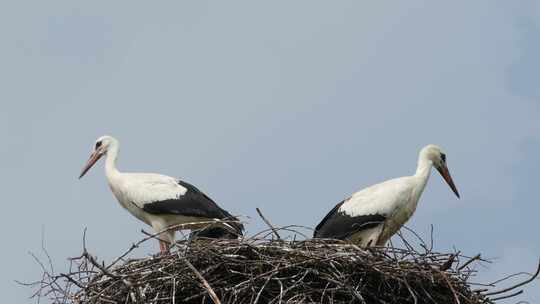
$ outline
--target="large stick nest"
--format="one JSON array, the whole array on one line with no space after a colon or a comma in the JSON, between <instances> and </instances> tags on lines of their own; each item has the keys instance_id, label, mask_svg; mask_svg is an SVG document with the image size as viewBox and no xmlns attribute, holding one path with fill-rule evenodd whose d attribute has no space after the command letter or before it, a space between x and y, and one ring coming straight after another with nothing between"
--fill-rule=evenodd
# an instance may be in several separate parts
<instances>
[{"instance_id":1,"label":"large stick nest","mask_svg":"<svg viewBox=\"0 0 540 304\"><path fill-rule=\"evenodd\" d=\"M333 240L286 240L253 237L240 240L216 240L200 239L181 241L171 253L139 259L125 259L138 245L156 236L154 235L141 240L108 266L100 262L84 248L82 256L71 259L70 273L56 275L47 271L42 263L45 274L38 284L37 297L48 297L55 303L278 303L467 303L489 303L521 293L510 293L513 289L529 282L532 278L515 286L498 291L488 290L492 285L475 284L470 282L475 273L473 265L481 260L479 255L471 258L455 253L435 253L421 241L420 250L415 249L404 239L404 249L389 247L364 250L348 242ZM480 289L473 290L473 285L480 285Z\"/></svg>"}]
</instances>

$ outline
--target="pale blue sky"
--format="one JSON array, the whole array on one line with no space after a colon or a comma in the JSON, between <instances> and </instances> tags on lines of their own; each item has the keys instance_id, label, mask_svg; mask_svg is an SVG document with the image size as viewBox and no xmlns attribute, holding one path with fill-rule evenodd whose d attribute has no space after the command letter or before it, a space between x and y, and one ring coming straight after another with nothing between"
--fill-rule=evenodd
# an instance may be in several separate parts
<instances>
[{"instance_id":1,"label":"pale blue sky","mask_svg":"<svg viewBox=\"0 0 540 304\"><path fill-rule=\"evenodd\" d=\"M0 2L0 99L3 107L0 113L0 182L2 189L4 245L0 292L14 303L25 303L30 291L15 285L12 280L36 280L41 272L26 252L39 252L42 226L45 231L46 245L59 268L66 264L65 258L80 253L82 230L87 226L89 248L104 259L115 256L141 237L143 225L122 209L108 191L101 163L81 181L76 178L96 138L106 133L116 136L122 144L119 165L122 170L157 172L180 177L200 187L230 212L253 217L247 226L251 233L264 227L255 214L255 207L261 207L267 216L278 225L295 224L315 226L333 205L353 192L382 180L414 173L418 150L428 142L442 146L463 199L457 200L435 171L413 219L408 225L427 237L430 223L436 227L436 249L444 251L455 247L470 255L480 252L497 262L481 270L483 280L492 280L510 272L533 270L540 255L538 182L540 143L540 4L535 1L411 1L403 2L307 1L164 1L159 3L44 1ZM540 299L540 284L536 281L520 299L534 302ZM136 253L141 256L157 250L155 243Z\"/></svg>"}]
</instances>

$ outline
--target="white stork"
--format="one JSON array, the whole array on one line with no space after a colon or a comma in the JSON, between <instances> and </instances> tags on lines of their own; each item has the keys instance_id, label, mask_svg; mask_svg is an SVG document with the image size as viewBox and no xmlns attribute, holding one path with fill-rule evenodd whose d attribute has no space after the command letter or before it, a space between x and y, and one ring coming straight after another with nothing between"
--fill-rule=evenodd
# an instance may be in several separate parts
<instances>
[{"instance_id":1,"label":"white stork","mask_svg":"<svg viewBox=\"0 0 540 304\"><path fill-rule=\"evenodd\" d=\"M117 170L116 164L119 148L119 141L110 136L102 136L96 142L92 153L88 161L82 170L79 178L83 177L88 171L102 156L106 155L105 172L108 183L114 195L122 206L138 219L151 226L156 234L174 225L189 223L211 222L215 221L217 225L213 225L199 234L203 236L223 238L236 238L242 235L243 226L238 220L225 210L221 208L209 197L192 185L178 179L164 175L149 173L124 173ZM161 253L168 252L170 244L174 244L175 238L175 230L165 232L159 236ZM209 225L197 224L185 228L190 229L201 229ZM233 222L224 223L218 220L228 220Z\"/></svg>"},{"instance_id":2,"label":"white stork","mask_svg":"<svg viewBox=\"0 0 540 304\"><path fill-rule=\"evenodd\" d=\"M437 145L427 145L420 151L416 173L412 176L408 176L389 180L369 187L355 193L350 197L336 205L323 219L317 226L314 233L315 238L349 239L363 247L375 245L382 246L390 239L413 214L416 209L419 199L428 181L432 167L436 168L459 199L459 194L447 167L446 156Z\"/></svg>"}]
</instances>

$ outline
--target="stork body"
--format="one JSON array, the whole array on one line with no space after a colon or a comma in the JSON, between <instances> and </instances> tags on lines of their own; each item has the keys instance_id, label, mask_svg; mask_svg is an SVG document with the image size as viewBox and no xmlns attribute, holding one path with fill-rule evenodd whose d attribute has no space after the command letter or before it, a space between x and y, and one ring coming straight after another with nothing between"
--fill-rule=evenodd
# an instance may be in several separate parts
<instances>
[{"instance_id":1,"label":"stork body","mask_svg":"<svg viewBox=\"0 0 540 304\"><path fill-rule=\"evenodd\" d=\"M366 188L355 193L350 197L336 205L323 219L315 229L314 237L321 238L348 239L364 247L375 245L382 246L408 221L415 211L421 195L428 181L432 167L436 167L456 195L460 197L446 165L446 157L439 147L432 145L428 145L421 150L419 157L417 169L414 175L389 180Z\"/></svg>"},{"instance_id":2,"label":"stork body","mask_svg":"<svg viewBox=\"0 0 540 304\"><path fill-rule=\"evenodd\" d=\"M215 237L235 238L242 235L243 227L240 223L224 223L219 220L238 221L231 214L221 208L209 197L192 185L178 179L164 175L149 173L122 173L115 167L119 149L119 142L111 136L103 136L97 140L95 148L80 177L84 175L101 156L106 155L105 172L108 184L114 195L120 204L135 217L151 226L156 233L175 225L193 223L184 228L195 230L210 226ZM161 252L167 251L170 244L174 244L175 236L175 230L169 230L159 235ZM203 222L216 222L214 226L207 224L199 224Z\"/></svg>"}]
</instances>

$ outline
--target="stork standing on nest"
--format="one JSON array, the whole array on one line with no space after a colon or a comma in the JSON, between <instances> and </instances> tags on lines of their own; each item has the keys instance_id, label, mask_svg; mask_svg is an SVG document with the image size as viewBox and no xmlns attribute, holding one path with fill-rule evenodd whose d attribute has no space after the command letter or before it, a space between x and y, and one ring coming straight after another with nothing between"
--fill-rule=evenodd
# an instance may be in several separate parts
<instances>
[{"instance_id":1,"label":"stork standing on nest","mask_svg":"<svg viewBox=\"0 0 540 304\"><path fill-rule=\"evenodd\" d=\"M206 228L200 235L204 236L222 238L237 238L242 235L243 227L238 220L225 210L221 208L209 197L192 185L178 179L164 175L149 173L124 173L117 170L116 164L119 148L119 141L110 136L102 136L96 141L93 152L78 178L82 178L102 156L106 156L105 172L108 183L114 195L122 206L138 219L151 226L156 233L160 232L172 226L181 224L194 223L183 228L195 230ZM170 244L174 244L175 238L175 230L169 230L159 235L161 253L168 252ZM197 224L202 222L215 222L215 224Z\"/></svg>"},{"instance_id":2,"label":"stork standing on nest","mask_svg":"<svg viewBox=\"0 0 540 304\"><path fill-rule=\"evenodd\" d=\"M459 199L459 194L449 172L446 161L446 156L437 145L427 145L420 151L416 173L412 176L408 176L389 180L369 187L355 193L349 198L336 205L323 219L317 226L314 233L315 238L349 239L363 247L374 246L372 245L382 246L405 224L415 211L420 197L428 181L432 167L436 168Z\"/></svg>"}]
</instances>

